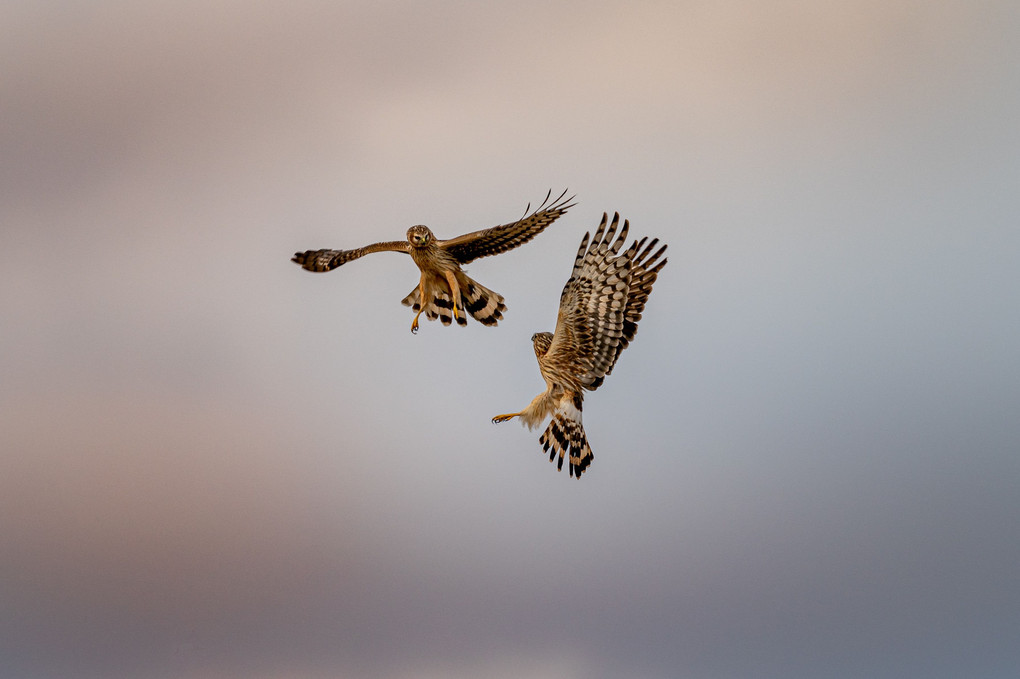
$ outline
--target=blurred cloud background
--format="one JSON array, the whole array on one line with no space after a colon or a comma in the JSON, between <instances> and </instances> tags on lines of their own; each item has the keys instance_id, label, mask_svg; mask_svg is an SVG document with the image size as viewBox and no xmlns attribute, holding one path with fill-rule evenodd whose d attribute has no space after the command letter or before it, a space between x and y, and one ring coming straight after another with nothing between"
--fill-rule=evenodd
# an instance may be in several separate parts
<instances>
[{"instance_id":1,"label":"blurred cloud background","mask_svg":"<svg viewBox=\"0 0 1020 679\"><path fill-rule=\"evenodd\" d=\"M0 600L0 676L16 678L553 677L1013 677L1020 662L1020 417L1020 45L1020 5L1007 1L549 2L103 2L6 3L0 7ZM633 235L660 236L671 248L635 342L584 412L596 460L579 483L543 460L535 432L488 418L523 407L543 387L528 338L551 327L579 239L608 210L631 219ZM498 329L426 325L413 337L401 299L418 281L413 264L397 255L375 255L319 277L288 262L293 251L402 238L407 226L425 222L442 238L512 220L551 189L576 192L579 205L527 247L468 267L482 283L506 295L509 311Z\"/></svg>"}]
</instances>

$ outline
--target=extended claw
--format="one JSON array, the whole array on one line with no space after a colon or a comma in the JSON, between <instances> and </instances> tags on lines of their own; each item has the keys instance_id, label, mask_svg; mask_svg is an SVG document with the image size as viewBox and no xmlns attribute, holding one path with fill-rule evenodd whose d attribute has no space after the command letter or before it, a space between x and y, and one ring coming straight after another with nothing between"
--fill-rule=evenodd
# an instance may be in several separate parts
<instances>
[{"instance_id":1,"label":"extended claw","mask_svg":"<svg viewBox=\"0 0 1020 679\"><path fill-rule=\"evenodd\" d=\"M504 422L509 420L520 415L520 413L514 413L512 414L504 414L493 417L491 421L496 424Z\"/></svg>"},{"instance_id":2,"label":"extended claw","mask_svg":"<svg viewBox=\"0 0 1020 679\"><path fill-rule=\"evenodd\" d=\"M411 329L412 334L417 334L419 327L419 323L418 318L422 312L418 312L412 322Z\"/></svg>"}]
</instances>

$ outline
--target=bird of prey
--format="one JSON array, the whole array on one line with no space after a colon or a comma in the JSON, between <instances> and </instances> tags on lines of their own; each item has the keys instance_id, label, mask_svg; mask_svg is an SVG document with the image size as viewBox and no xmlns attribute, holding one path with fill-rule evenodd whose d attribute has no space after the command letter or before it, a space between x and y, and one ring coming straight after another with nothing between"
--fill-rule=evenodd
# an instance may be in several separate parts
<instances>
[{"instance_id":1,"label":"bird of prey","mask_svg":"<svg viewBox=\"0 0 1020 679\"><path fill-rule=\"evenodd\" d=\"M552 419L539 440L552 461L558 455L557 470L562 469L564 457L569 459L569 475L579 478L594 458L582 425L583 390L595 391L612 371L621 353L635 336L638 322L657 276L668 260L660 258L667 246L663 245L657 250L658 239L635 241L623 254L618 254L627 237L629 222L625 220L617 238L613 240L619 224L619 214L615 214L607 230L608 217L605 213L589 246L589 233L582 239L570 277L563 289L554 333L542 332L532 335L532 343L547 389L520 412L495 416L492 421L498 423L517 417L532 430L551 415Z\"/></svg>"},{"instance_id":2,"label":"bird of prey","mask_svg":"<svg viewBox=\"0 0 1020 679\"><path fill-rule=\"evenodd\" d=\"M574 205L572 197L564 199L566 191L550 203L551 190L541 205L529 215L530 202L521 220L465 234L448 240L437 239L427 226L417 225L408 229L405 241L382 242L351 250L312 250L296 253L292 260L308 271L317 272L330 271L350 261L375 252L399 252L409 254L422 273L418 286L401 301L417 312L411 326L412 333L418 332L418 319L424 313L429 320L439 319L444 326L455 320L461 327L467 324L465 311L482 324L492 326L497 324L506 308L503 297L476 282L463 271L461 266L479 258L506 252L530 241Z\"/></svg>"}]
</instances>

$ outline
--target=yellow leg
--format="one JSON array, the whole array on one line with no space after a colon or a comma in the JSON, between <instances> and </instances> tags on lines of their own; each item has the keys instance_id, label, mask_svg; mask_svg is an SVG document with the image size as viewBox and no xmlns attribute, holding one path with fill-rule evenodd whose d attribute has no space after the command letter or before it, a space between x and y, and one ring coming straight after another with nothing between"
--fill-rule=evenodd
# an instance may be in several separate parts
<instances>
[{"instance_id":1,"label":"yellow leg","mask_svg":"<svg viewBox=\"0 0 1020 679\"><path fill-rule=\"evenodd\" d=\"M459 317L458 306L458 302L460 295L459 287L454 274L452 271L446 271L445 276L449 286L453 303L453 313L455 321Z\"/></svg>"},{"instance_id":2,"label":"yellow leg","mask_svg":"<svg viewBox=\"0 0 1020 679\"><path fill-rule=\"evenodd\" d=\"M425 308L425 295L424 286L421 282L419 285L420 298L419 305L419 310L412 321L411 330L412 334L416 334L419 328L419 317Z\"/></svg>"},{"instance_id":3,"label":"yellow leg","mask_svg":"<svg viewBox=\"0 0 1020 679\"><path fill-rule=\"evenodd\" d=\"M498 415L492 418L492 423L500 423L504 422L521 415L521 413L514 413L512 414L506 414Z\"/></svg>"}]
</instances>

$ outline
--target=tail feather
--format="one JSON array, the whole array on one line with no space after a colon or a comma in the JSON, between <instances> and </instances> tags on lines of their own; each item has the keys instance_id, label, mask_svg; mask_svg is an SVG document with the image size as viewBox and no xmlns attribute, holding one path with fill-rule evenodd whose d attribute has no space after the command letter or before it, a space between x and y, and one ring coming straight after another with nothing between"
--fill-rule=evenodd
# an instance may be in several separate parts
<instances>
[{"instance_id":1,"label":"tail feather","mask_svg":"<svg viewBox=\"0 0 1020 679\"><path fill-rule=\"evenodd\" d=\"M426 294L426 305L423 313L428 320L438 320L445 326L449 326L454 320L452 299L448 291L436 288ZM404 306L410 306L416 313L421 309L419 288L415 287L401 302ZM463 312L463 308L458 308L456 322L463 327L467 324L467 320Z\"/></svg>"},{"instance_id":2,"label":"tail feather","mask_svg":"<svg viewBox=\"0 0 1020 679\"><path fill-rule=\"evenodd\" d=\"M569 463L569 475L579 479L593 459L593 453L587 441L581 420L581 414L579 408L568 406L557 410L545 431L539 439L544 451L549 452L551 462L558 457L557 470L561 470L565 457Z\"/></svg>"},{"instance_id":3,"label":"tail feather","mask_svg":"<svg viewBox=\"0 0 1020 679\"><path fill-rule=\"evenodd\" d=\"M494 326L501 320L506 307L503 296L486 288L467 276L459 273L458 279L461 295L458 305L456 318L454 318L452 298L445 280L437 282L426 290L426 304L423 314L430 320L439 319L443 325L450 325L454 320L463 327L467 324L467 313L483 325ZM421 308L421 298L420 289L416 286L401 302L404 306L409 306L417 313Z\"/></svg>"},{"instance_id":4,"label":"tail feather","mask_svg":"<svg viewBox=\"0 0 1020 679\"><path fill-rule=\"evenodd\" d=\"M481 285L466 275L460 274L458 278L458 284L461 289L461 299L463 307L473 318L484 325L495 326L502 317L506 307L504 299L501 295Z\"/></svg>"}]
</instances>

